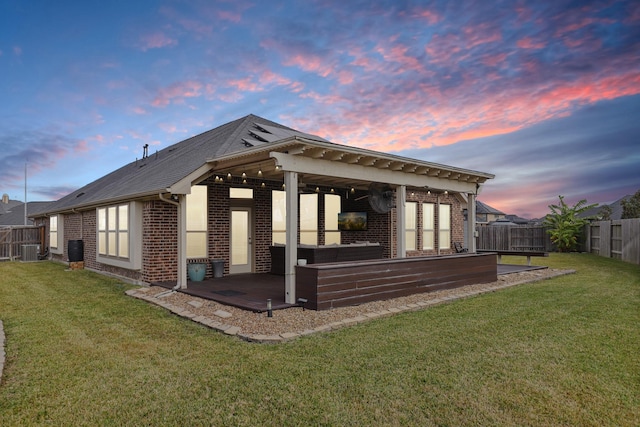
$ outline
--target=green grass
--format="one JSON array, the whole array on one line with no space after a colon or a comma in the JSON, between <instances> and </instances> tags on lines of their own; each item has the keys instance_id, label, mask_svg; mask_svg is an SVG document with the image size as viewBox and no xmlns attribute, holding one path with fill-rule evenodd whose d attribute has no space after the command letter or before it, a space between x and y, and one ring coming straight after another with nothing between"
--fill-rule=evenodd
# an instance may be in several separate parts
<instances>
[{"instance_id":1,"label":"green grass","mask_svg":"<svg viewBox=\"0 0 640 427\"><path fill-rule=\"evenodd\" d=\"M534 263L577 270L577 274L511 288L417 312L407 313L278 345L252 344L215 332L123 294L131 286L87 271L67 272L64 266L51 263L0 263L0 317L5 325L7 361L0 389L0 426L27 425L373 425L640 426L640 267L586 254L553 254Z\"/></svg>"}]
</instances>

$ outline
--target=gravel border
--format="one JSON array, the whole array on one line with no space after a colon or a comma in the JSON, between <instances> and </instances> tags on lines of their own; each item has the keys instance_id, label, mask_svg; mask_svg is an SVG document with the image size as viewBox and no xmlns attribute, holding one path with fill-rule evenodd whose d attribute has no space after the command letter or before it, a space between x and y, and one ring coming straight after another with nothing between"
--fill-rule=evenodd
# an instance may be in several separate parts
<instances>
[{"instance_id":1,"label":"gravel border","mask_svg":"<svg viewBox=\"0 0 640 427\"><path fill-rule=\"evenodd\" d=\"M164 288L152 286L133 289L124 292L129 296L146 301L166 309L175 314L231 336L255 343L279 343L289 341L305 335L339 329L382 317L391 316L403 312L420 310L452 301L502 289L509 287L574 273L576 270L563 270L545 269L500 275L496 282L466 286L454 289L415 294L409 296L322 311L305 310L299 306L275 311L270 319L266 313L256 313L178 292L168 291Z\"/></svg>"}]
</instances>

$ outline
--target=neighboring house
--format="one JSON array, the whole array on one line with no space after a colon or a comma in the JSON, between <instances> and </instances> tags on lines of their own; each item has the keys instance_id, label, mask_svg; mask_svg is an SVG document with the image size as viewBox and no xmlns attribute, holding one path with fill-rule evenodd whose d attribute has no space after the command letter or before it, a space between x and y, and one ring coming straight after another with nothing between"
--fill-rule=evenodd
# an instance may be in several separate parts
<instances>
[{"instance_id":1,"label":"neighboring house","mask_svg":"<svg viewBox=\"0 0 640 427\"><path fill-rule=\"evenodd\" d=\"M46 207L50 202L27 202L26 222L25 219L25 206L23 202L9 199L8 195L5 194L0 202L0 226L22 226L26 225L30 226L34 225L34 221L30 217L39 212L46 209Z\"/></svg>"},{"instance_id":2,"label":"neighboring house","mask_svg":"<svg viewBox=\"0 0 640 427\"><path fill-rule=\"evenodd\" d=\"M148 153L145 145L142 158L122 167L51 204L35 220L46 225L52 258L66 262L69 241L83 240L85 267L128 278L139 283L171 281L183 289L187 286L186 264L192 259L224 259L224 274L256 273L269 272L271 267L270 246L285 243L285 293L287 302L295 302L295 266L297 244L316 246L367 241L381 244L386 258L453 253L453 244L475 230L475 221L463 222L463 211L471 207L469 217L475 219L475 196L483 183L494 175L332 143L320 137L304 133L254 115L249 115L178 143L154 153ZM357 231L340 230L338 213L357 213L360 219L367 218Z\"/></svg>"},{"instance_id":3,"label":"neighboring house","mask_svg":"<svg viewBox=\"0 0 640 427\"><path fill-rule=\"evenodd\" d=\"M622 201L630 199L633 195L627 195L610 204L602 204L594 207L582 212L578 216L581 218L594 218L595 221L602 221L603 209L608 206L611 210L610 217L608 220L621 220L623 211Z\"/></svg>"},{"instance_id":4,"label":"neighboring house","mask_svg":"<svg viewBox=\"0 0 640 427\"><path fill-rule=\"evenodd\" d=\"M505 213L490 206L478 200L476 202L476 222L481 225L501 219L505 217Z\"/></svg>"}]
</instances>

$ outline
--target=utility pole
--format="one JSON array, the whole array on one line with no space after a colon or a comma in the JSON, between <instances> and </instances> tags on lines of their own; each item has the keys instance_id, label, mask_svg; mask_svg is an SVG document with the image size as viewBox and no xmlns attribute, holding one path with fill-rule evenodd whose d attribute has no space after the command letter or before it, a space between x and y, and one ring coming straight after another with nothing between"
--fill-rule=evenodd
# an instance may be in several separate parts
<instances>
[{"instance_id":1,"label":"utility pole","mask_svg":"<svg viewBox=\"0 0 640 427\"><path fill-rule=\"evenodd\" d=\"M27 208L27 162L25 162L25 181L24 200L24 225L26 226L28 225Z\"/></svg>"}]
</instances>

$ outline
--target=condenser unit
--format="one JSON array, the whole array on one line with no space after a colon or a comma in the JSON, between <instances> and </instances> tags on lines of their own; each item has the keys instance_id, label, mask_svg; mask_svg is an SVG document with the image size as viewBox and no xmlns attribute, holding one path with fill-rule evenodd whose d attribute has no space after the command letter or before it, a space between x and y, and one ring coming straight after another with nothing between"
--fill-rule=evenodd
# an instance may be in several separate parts
<instances>
[{"instance_id":1,"label":"condenser unit","mask_svg":"<svg viewBox=\"0 0 640 427\"><path fill-rule=\"evenodd\" d=\"M38 261L39 247L39 245L22 245L22 255L21 259L25 262L30 261Z\"/></svg>"}]
</instances>

